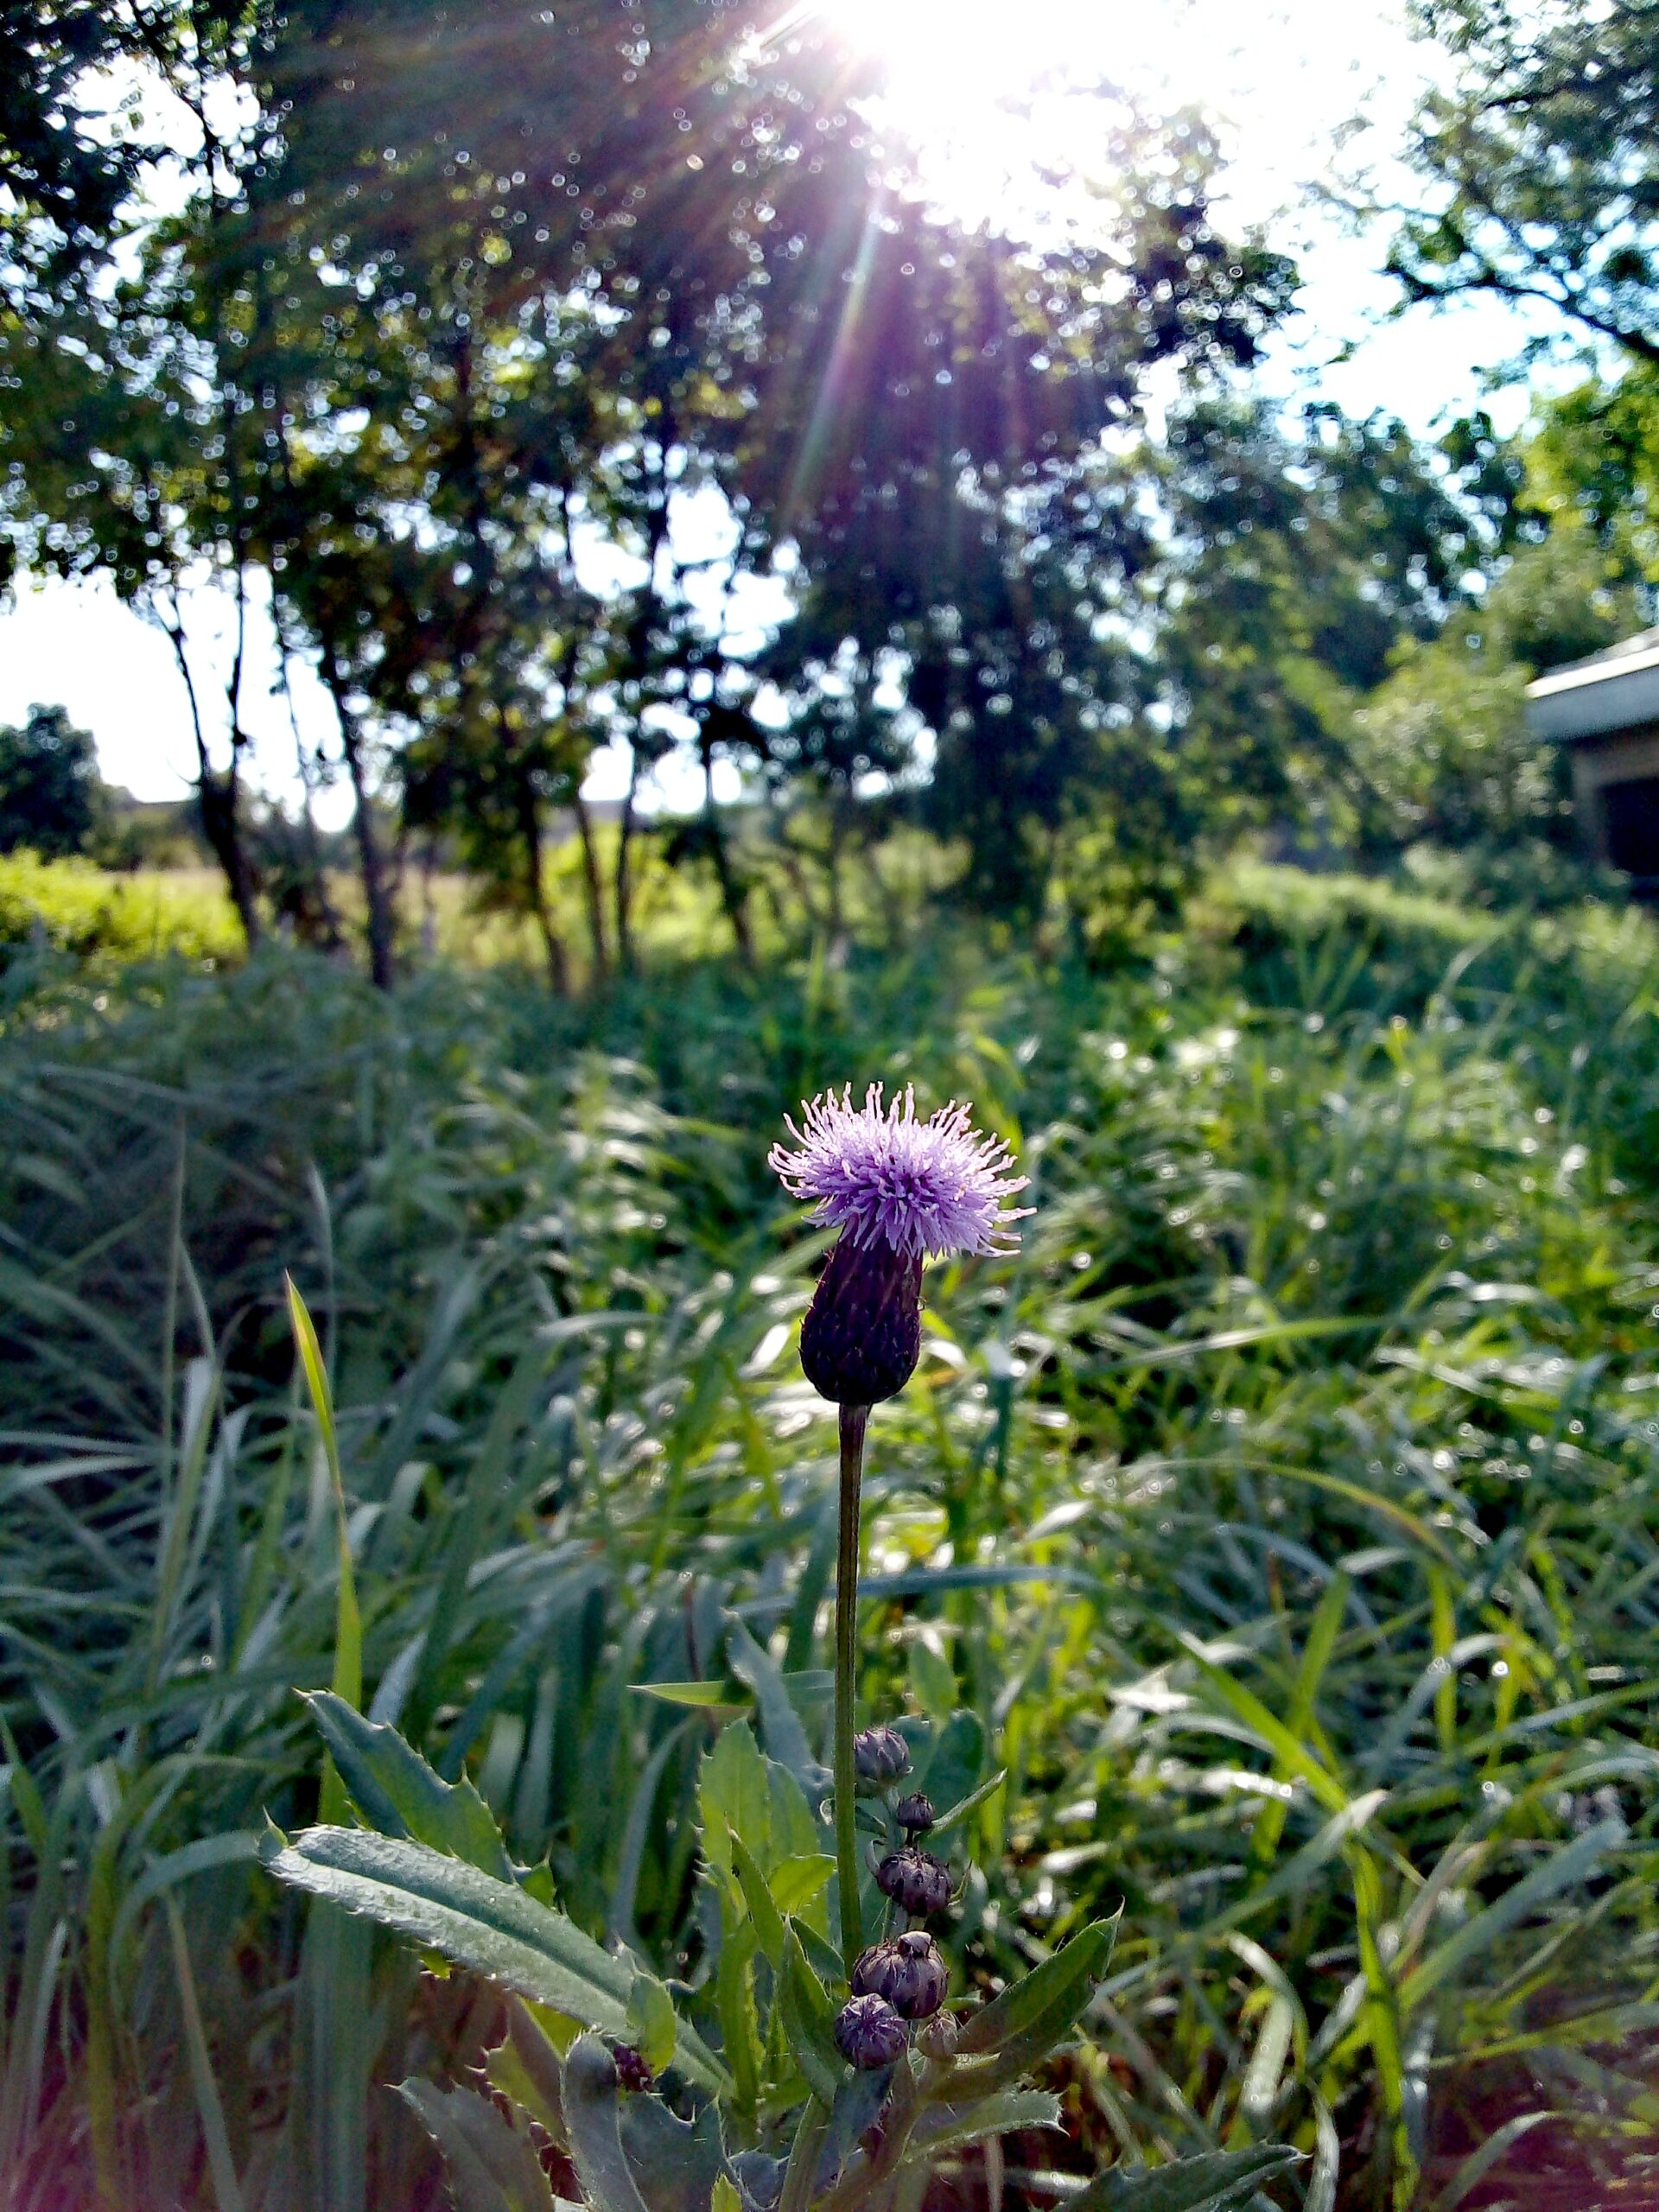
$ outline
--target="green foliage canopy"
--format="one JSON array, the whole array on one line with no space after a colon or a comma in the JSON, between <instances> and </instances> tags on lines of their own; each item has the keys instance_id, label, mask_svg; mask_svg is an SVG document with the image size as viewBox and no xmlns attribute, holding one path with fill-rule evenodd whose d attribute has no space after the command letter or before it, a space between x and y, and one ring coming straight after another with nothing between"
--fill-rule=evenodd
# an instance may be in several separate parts
<instances>
[{"instance_id":1,"label":"green foliage canopy","mask_svg":"<svg viewBox=\"0 0 1659 2212\"><path fill-rule=\"evenodd\" d=\"M94 743L90 733L74 727L63 707L35 705L22 728L0 726L0 853L27 848L48 858L80 854L89 845L100 822L102 791Z\"/></svg>"}]
</instances>

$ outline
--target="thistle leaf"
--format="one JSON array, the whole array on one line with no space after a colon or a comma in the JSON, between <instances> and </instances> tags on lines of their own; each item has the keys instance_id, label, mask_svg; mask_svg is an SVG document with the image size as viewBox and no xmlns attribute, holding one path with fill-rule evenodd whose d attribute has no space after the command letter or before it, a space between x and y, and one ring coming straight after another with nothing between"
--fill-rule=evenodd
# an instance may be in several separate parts
<instances>
[{"instance_id":1,"label":"thistle leaf","mask_svg":"<svg viewBox=\"0 0 1659 2212\"><path fill-rule=\"evenodd\" d=\"M448 2187L458 2212L554 2212L555 2197L526 2129L506 2120L489 2099L466 2089L448 2088L416 2077L395 2085L442 2152Z\"/></svg>"},{"instance_id":2,"label":"thistle leaf","mask_svg":"<svg viewBox=\"0 0 1659 2212\"><path fill-rule=\"evenodd\" d=\"M649 2212L626 2159L620 2134L620 2088L615 2063L602 2044L586 2034L573 2045L562 2070L563 2103L572 2159L590 2212Z\"/></svg>"},{"instance_id":3,"label":"thistle leaf","mask_svg":"<svg viewBox=\"0 0 1659 2212\"><path fill-rule=\"evenodd\" d=\"M531 1898L523 1890L420 1843L353 1830L318 1827L269 1852L264 1863L276 1876L390 1927L529 1998L569 2014L588 2028L625 2037L629 2031L628 2004L637 1969L607 1952L563 1914ZM688 2080L717 2093L730 2088L726 2069L689 2027L680 2027L675 2063Z\"/></svg>"},{"instance_id":4,"label":"thistle leaf","mask_svg":"<svg viewBox=\"0 0 1659 2212\"><path fill-rule=\"evenodd\" d=\"M373 1827L384 1834L423 1843L507 1882L513 1878L512 1865L493 1815L469 1778L447 1783L391 1726L371 1722L332 1692L303 1693L349 1793Z\"/></svg>"},{"instance_id":5,"label":"thistle leaf","mask_svg":"<svg viewBox=\"0 0 1659 2212\"><path fill-rule=\"evenodd\" d=\"M942 2069L929 2094L934 2097L957 2102L969 2084L980 2094L1014 2082L1062 2043L1082 2016L1111 1955L1117 1925L1116 1917L1093 1923L967 2022L960 2036L956 2060Z\"/></svg>"},{"instance_id":6,"label":"thistle leaf","mask_svg":"<svg viewBox=\"0 0 1659 2212\"><path fill-rule=\"evenodd\" d=\"M1207 2154L1154 2168L1127 2172L1115 2167L1102 2174L1069 2202L1068 2212L1241 2212L1264 2182L1300 2160L1302 2154L1289 2145L1267 2145L1240 2151Z\"/></svg>"}]
</instances>

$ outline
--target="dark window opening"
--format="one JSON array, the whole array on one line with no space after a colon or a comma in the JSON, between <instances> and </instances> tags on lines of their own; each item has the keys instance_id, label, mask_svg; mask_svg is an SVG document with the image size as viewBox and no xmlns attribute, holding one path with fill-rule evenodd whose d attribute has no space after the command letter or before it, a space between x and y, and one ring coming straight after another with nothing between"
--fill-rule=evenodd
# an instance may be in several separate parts
<instances>
[{"instance_id":1,"label":"dark window opening","mask_svg":"<svg viewBox=\"0 0 1659 2212\"><path fill-rule=\"evenodd\" d=\"M1608 855L1615 866L1635 877L1659 883L1659 775L1605 785L1601 793L1607 836Z\"/></svg>"}]
</instances>

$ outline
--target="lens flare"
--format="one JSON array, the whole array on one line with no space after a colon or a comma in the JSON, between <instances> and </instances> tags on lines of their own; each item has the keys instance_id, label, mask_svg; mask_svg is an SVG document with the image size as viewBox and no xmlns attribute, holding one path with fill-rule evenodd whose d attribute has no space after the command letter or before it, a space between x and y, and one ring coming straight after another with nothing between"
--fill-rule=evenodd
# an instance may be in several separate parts
<instances>
[{"instance_id":1,"label":"lens flare","mask_svg":"<svg viewBox=\"0 0 1659 2212\"><path fill-rule=\"evenodd\" d=\"M958 217L991 218L1017 178L1058 151L1051 126L1061 107L1076 107L1075 92L1110 74L1113 54L1109 10L1098 0L821 0L817 12L880 77L875 111L917 154L925 180Z\"/></svg>"}]
</instances>

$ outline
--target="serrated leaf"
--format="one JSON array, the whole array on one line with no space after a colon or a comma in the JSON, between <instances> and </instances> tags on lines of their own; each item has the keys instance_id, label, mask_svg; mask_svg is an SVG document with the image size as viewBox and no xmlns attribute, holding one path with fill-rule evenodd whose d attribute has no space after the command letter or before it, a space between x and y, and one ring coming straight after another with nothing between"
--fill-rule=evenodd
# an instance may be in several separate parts
<instances>
[{"instance_id":1,"label":"serrated leaf","mask_svg":"<svg viewBox=\"0 0 1659 2212\"><path fill-rule=\"evenodd\" d=\"M1030 2090L1009 2090L965 2104L943 2103L930 2107L918 2122L900 2166L926 2165L943 2154L1001 2134L1021 2129L1059 2126L1059 2103L1050 2093Z\"/></svg>"},{"instance_id":2,"label":"serrated leaf","mask_svg":"<svg viewBox=\"0 0 1659 2212\"><path fill-rule=\"evenodd\" d=\"M563 1915L536 1902L520 1889L418 1842L321 1826L306 1830L280 1850L270 1851L265 1861L272 1873L355 1913L370 1917L541 2004L572 2016L589 2029L626 2037L634 1969L603 1949ZM689 2027L681 2027L676 2063L689 2080L718 2093L730 2088L725 2069Z\"/></svg>"},{"instance_id":3,"label":"serrated leaf","mask_svg":"<svg viewBox=\"0 0 1659 2212\"><path fill-rule=\"evenodd\" d=\"M556 2199L527 2132L507 2120L488 2098L466 2089L447 2088L417 2077L395 2085L442 2152L447 2183L457 2212L553 2212Z\"/></svg>"},{"instance_id":4,"label":"serrated leaf","mask_svg":"<svg viewBox=\"0 0 1659 2212\"><path fill-rule=\"evenodd\" d=\"M1069 2202L1067 2212L1241 2212L1264 2182L1300 2160L1302 2154L1287 2145L1267 2145L1240 2151L1206 2154L1155 2168L1128 2172L1114 2167L1097 2177Z\"/></svg>"},{"instance_id":5,"label":"serrated leaf","mask_svg":"<svg viewBox=\"0 0 1659 2212\"><path fill-rule=\"evenodd\" d=\"M621 2150L637 2188L653 2212L709 2212L715 2183L726 2171L726 2148L721 2139L721 2118L716 2107L707 2103L695 2119L678 2119L658 2097L624 2097L617 2113L617 2128L621 2135Z\"/></svg>"},{"instance_id":6,"label":"serrated leaf","mask_svg":"<svg viewBox=\"0 0 1659 2212\"><path fill-rule=\"evenodd\" d=\"M562 2099L572 2160L590 2212L649 2212L626 2160L620 2133L620 2090L615 2063L603 2045L586 2034L574 2044L562 2069Z\"/></svg>"},{"instance_id":7,"label":"serrated leaf","mask_svg":"<svg viewBox=\"0 0 1659 2212\"><path fill-rule=\"evenodd\" d=\"M834 2039L834 2006L827 1991L807 1961L795 1923L790 1921L784 1928L777 1991L786 2048L814 2095L827 2110L833 2106L847 2070Z\"/></svg>"},{"instance_id":8,"label":"serrated leaf","mask_svg":"<svg viewBox=\"0 0 1659 2212\"><path fill-rule=\"evenodd\" d=\"M626 2094L620 2100L619 2130L628 2168L650 2212L709 2212L714 2190L726 2168L719 2108L706 2103L692 2122L681 2120L655 2094Z\"/></svg>"},{"instance_id":9,"label":"serrated leaf","mask_svg":"<svg viewBox=\"0 0 1659 2212\"><path fill-rule=\"evenodd\" d=\"M489 2083L536 2120L556 2145L566 2142L561 2101L560 2061L557 2050L524 2001L514 1993L506 1998L507 2034L502 2044L487 2054L483 2072Z\"/></svg>"},{"instance_id":10,"label":"serrated leaf","mask_svg":"<svg viewBox=\"0 0 1659 2212\"><path fill-rule=\"evenodd\" d=\"M1016 2080L1059 2045L1081 2018L1110 1956L1118 1923L1115 1918L1093 1923L1031 1973L1011 1985L966 2024L958 2041L957 2067L971 2061L975 2089L989 2090ZM966 2084L952 2080L954 2069L947 2069L933 2094L957 2101Z\"/></svg>"},{"instance_id":11,"label":"serrated leaf","mask_svg":"<svg viewBox=\"0 0 1659 2212\"><path fill-rule=\"evenodd\" d=\"M764 1864L769 1850L771 1829L771 1792L766 1765L745 1721L727 1728L704 1758L699 1776L698 1796L705 1861L728 1880L735 1880L729 1838L733 1833L741 1835L756 1861Z\"/></svg>"},{"instance_id":12,"label":"serrated leaf","mask_svg":"<svg viewBox=\"0 0 1659 2212\"><path fill-rule=\"evenodd\" d=\"M663 1983L650 1974L638 1974L630 1986L627 2008L629 2039L654 2073L666 2069L674 2058L679 2025L671 1997Z\"/></svg>"},{"instance_id":13,"label":"serrated leaf","mask_svg":"<svg viewBox=\"0 0 1659 2212\"><path fill-rule=\"evenodd\" d=\"M834 1870L835 1861L826 1854L787 1857L774 1866L768 1878L768 1889L779 1912L786 1916L798 1913L824 1891Z\"/></svg>"},{"instance_id":14,"label":"serrated leaf","mask_svg":"<svg viewBox=\"0 0 1659 2212\"><path fill-rule=\"evenodd\" d=\"M770 1816L769 1847L762 1861L769 1877L777 1865L787 1857L813 1857L822 1849L827 1831L817 1819L796 1776L775 1760L766 1760Z\"/></svg>"},{"instance_id":15,"label":"serrated leaf","mask_svg":"<svg viewBox=\"0 0 1659 2212\"><path fill-rule=\"evenodd\" d=\"M753 1923L745 1918L723 1930L715 1978L715 1998L726 2058L733 2075L732 2103L741 2124L753 2124L758 2097L762 2055L753 1984L753 1962L758 1946Z\"/></svg>"},{"instance_id":16,"label":"serrated leaf","mask_svg":"<svg viewBox=\"0 0 1659 2212\"><path fill-rule=\"evenodd\" d=\"M728 1840L734 1870L760 1947L770 1963L776 1967L781 1955L784 1941L784 1924L764 1877L740 1834L733 1831Z\"/></svg>"},{"instance_id":17,"label":"serrated leaf","mask_svg":"<svg viewBox=\"0 0 1659 2212\"><path fill-rule=\"evenodd\" d=\"M372 1826L385 1835L410 1839L463 1860L506 1882L513 1879L513 1867L493 1816L469 1778L448 1784L391 1726L372 1722L331 1692L303 1693L347 1789Z\"/></svg>"}]
</instances>

